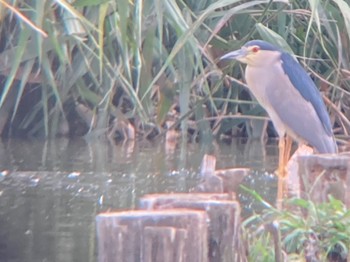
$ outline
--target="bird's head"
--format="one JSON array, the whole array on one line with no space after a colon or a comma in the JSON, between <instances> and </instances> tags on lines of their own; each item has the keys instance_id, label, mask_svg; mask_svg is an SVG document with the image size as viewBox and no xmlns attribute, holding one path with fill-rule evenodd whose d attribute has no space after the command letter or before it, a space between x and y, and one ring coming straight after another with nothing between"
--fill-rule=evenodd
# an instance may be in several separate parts
<instances>
[{"instance_id":1,"label":"bird's head","mask_svg":"<svg viewBox=\"0 0 350 262\"><path fill-rule=\"evenodd\" d=\"M222 60L231 59L229 60L235 59L243 63L245 63L251 66L256 66L265 65L269 63L269 62L273 62L280 58L282 51L275 46L267 42L260 40L254 40L248 42L244 45L238 50L230 52L220 58Z\"/></svg>"}]
</instances>

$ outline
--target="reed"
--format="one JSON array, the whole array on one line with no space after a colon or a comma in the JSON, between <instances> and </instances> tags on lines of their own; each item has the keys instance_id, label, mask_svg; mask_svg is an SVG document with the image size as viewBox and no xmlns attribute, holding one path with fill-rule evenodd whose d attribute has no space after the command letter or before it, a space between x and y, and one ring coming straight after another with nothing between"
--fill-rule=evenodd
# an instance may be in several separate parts
<instances>
[{"instance_id":1,"label":"reed","mask_svg":"<svg viewBox=\"0 0 350 262\"><path fill-rule=\"evenodd\" d=\"M263 125L259 128L253 123L266 120L264 112L251 98L243 83L241 66L217 64L217 59L223 52L237 48L247 40L257 38L273 42L298 56L329 100L332 118L335 123L336 133L344 139L350 131L350 80L350 6L345 0L274 1L200 0L179 1L175 0L77 0L73 1L57 0L33 1L29 0L9 1L0 0L0 62L2 90L0 106L4 113L0 118L6 125L0 126L2 134L53 137L60 134L97 136L108 133L113 137L120 132L117 127L120 123L131 124L139 136L153 138L163 133L169 128L181 129L184 137L189 134L195 139L208 133L218 137L247 136L262 136L267 132ZM233 82L224 81L226 73L231 75ZM252 133L252 124L256 130Z\"/></svg>"}]
</instances>

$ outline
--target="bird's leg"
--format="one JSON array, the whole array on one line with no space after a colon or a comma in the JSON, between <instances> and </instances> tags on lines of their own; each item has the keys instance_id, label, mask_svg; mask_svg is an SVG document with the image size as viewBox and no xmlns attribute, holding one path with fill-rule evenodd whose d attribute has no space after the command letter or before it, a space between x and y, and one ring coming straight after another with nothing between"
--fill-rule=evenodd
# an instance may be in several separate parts
<instances>
[{"instance_id":1,"label":"bird's leg","mask_svg":"<svg viewBox=\"0 0 350 262\"><path fill-rule=\"evenodd\" d=\"M286 167L288 163L290 156L291 149L292 145L292 140L290 136L287 135L282 137L279 140L279 161L278 172L278 176L284 178L286 175Z\"/></svg>"},{"instance_id":2,"label":"bird's leg","mask_svg":"<svg viewBox=\"0 0 350 262\"><path fill-rule=\"evenodd\" d=\"M284 182L285 172L285 168L286 162L285 164L285 159L286 151L285 153L286 145L286 140L285 136L281 136L279 140L279 158L278 175L278 179L277 198L277 207L280 208L282 207L282 203L284 192Z\"/></svg>"},{"instance_id":3,"label":"bird's leg","mask_svg":"<svg viewBox=\"0 0 350 262\"><path fill-rule=\"evenodd\" d=\"M285 171L285 162L284 164L285 156L285 137L283 136L284 137L280 137L279 142L279 146L278 144L279 150L279 158L278 173L278 177L280 178L284 177Z\"/></svg>"},{"instance_id":4,"label":"bird's leg","mask_svg":"<svg viewBox=\"0 0 350 262\"><path fill-rule=\"evenodd\" d=\"M283 162L284 166L284 172L283 176L285 176L287 173L286 168L290 158L290 156L292 145L293 140L292 139L290 136L286 135L285 140L284 158L284 164Z\"/></svg>"}]
</instances>

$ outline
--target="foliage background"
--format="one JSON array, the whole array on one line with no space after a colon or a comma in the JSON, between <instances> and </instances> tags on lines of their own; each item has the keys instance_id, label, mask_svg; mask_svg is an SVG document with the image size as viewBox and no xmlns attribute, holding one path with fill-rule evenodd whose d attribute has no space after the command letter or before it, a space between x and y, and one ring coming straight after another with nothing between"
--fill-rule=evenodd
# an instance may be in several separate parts
<instances>
[{"instance_id":1,"label":"foliage background","mask_svg":"<svg viewBox=\"0 0 350 262\"><path fill-rule=\"evenodd\" d=\"M219 0L77 0L73 1L55 0L0 0L0 77L2 93L0 103L0 131L7 136L32 136L51 137L59 135L79 135L133 138L135 135L151 139L163 134L170 129L182 130L182 135L195 139L217 137L222 139L237 136L262 137L266 134L274 135L273 129L267 127L265 113L249 95L242 79L242 65L217 63L217 58L226 51L236 49L249 39L265 39L295 54L310 73L327 98L338 141L347 139L350 128L350 11L349 2L344 0L274 1L257 0L253 1Z\"/></svg>"}]
</instances>

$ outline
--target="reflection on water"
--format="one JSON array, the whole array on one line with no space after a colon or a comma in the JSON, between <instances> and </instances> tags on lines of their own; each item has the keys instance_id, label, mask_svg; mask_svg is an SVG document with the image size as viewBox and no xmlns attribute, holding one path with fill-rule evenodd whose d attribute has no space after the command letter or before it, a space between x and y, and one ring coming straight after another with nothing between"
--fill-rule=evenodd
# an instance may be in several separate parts
<instances>
[{"instance_id":1,"label":"reflection on water","mask_svg":"<svg viewBox=\"0 0 350 262\"><path fill-rule=\"evenodd\" d=\"M96 261L95 246L95 214L109 210L133 208L137 205L138 198L146 193L165 192L186 192L200 181L198 173L201 160L204 154L214 154L217 158L217 168L250 167L259 171L253 174L247 184L263 194L270 189L271 176L261 176L265 171L272 172L277 163L277 148L274 142L263 147L259 141L245 143L238 140L228 144L201 145L197 144L185 144L172 147L162 141L128 143L113 145L106 141L94 141L57 139L52 141L33 141L13 140L2 142L0 146L0 186L0 261L23 261L27 262L42 261ZM251 202L243 197L242 204L247 208L251 208Z\"/></svg>"}]
</instances>

